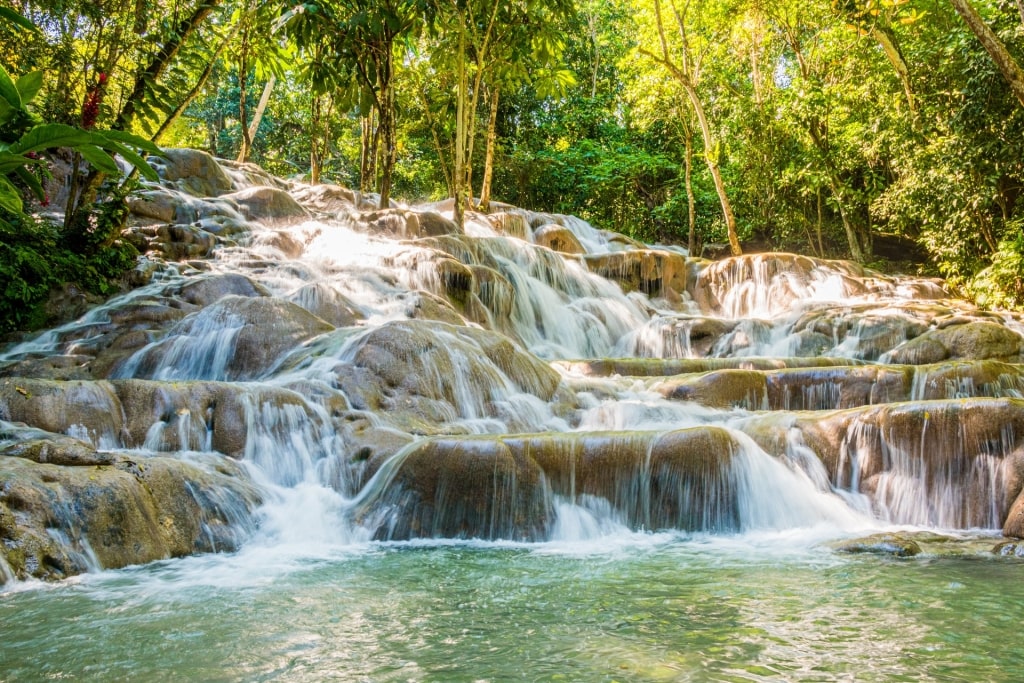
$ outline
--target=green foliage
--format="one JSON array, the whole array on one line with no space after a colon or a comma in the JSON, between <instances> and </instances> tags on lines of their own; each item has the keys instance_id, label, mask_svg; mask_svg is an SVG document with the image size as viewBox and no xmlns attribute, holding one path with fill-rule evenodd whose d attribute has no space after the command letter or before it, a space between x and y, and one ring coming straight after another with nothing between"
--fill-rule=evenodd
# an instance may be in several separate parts
<instances>
[{"instance_id":1,"label":"green foliage","mask_svg":"<svg viewBox=\"0 0 1024 683\"><path fill-rule=\"evenodd\" d=\"M974 297L981 306L1020 310L1024 309L1024 235L1021 231L1021 225L1016 225L1016 234L1012 238L1002 241L992 259L991 265L983 269L967 283L966 291Z\"/></svg>"},{"instance_id":2,"label":"green foliage","mask_svg":"<svg viewBox=\"0 0 1024 683\"><path fill-rule=\"evenodd\" d=\"M68 282L76 283L88 292L99 295L110 295L119 290L119 276L134 266L139 253L129 243L114 241L106 248L87 255L68 247L63 241L57 226L23 214L10 220L0 231L0 333L37 328L48 322L45 305L51 291Z\"/></svg>"}]
</instances>

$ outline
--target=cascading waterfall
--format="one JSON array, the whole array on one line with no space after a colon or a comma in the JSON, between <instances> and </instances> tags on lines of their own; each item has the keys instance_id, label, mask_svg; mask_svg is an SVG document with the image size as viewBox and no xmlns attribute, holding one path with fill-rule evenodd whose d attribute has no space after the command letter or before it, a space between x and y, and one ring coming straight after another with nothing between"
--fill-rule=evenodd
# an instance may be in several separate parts
<instances>
[{"instance_id":1,"label":"cascading waterfall","mask_svg":"<svg viewBox=\"0 0 1024 683\"><path fill-rule=\"evenodd\" d=\"M1019 491L1021 394L1019 327L949 299L936 283L885 277L846 263L764 254L709 263L669 248L651 249L573 218L515 210L489 216L470 214L465 232L429 207L397 207L377 212L313 205L288 219L227 210L225 200L181 195L187 186L148 189L180 199L180 213L220 247L166 267L152 281L61 327L6 349L0 363L6 384L0 395L0 446L41 466L53 461L118 463L121 472L143 478L148 458L174 458L209 478L191 486L199 508L227 485L219 476L252 481L231 499L249 501L264 538L334 542L441 537L572 541L632 530L734 533L827 527L840 536L888 525L997 529L1008 523ZM916 408L912 402L961 400L997 407L1009 422L999 437L981 437L976 427L932 426L944 406ZM206 548L224 545L216 530L246 516L222 501L202 524ZM585 253L561 253L532 242L537 234L566 229ZM268 179L231 169L223 181L237 192ZM62 439L57 448L13 425L23 422ZM93 531L52 541L83 550ZM2 561L0 572L7 580L30 571ZM243 470L210 468L208 460L241 461ZM313 197L310 188L290 186L295 197Z\"/></svg>"}]
</instances>

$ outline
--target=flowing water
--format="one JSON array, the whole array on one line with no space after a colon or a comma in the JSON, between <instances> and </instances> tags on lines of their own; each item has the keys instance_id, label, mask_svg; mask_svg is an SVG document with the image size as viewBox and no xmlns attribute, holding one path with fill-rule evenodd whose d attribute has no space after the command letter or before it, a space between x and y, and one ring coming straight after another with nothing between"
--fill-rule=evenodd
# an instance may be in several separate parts
<instances>
[{"instance_id":1,"label":"flowing water","mask_svg":"<svg viewBox=\"0 0 1024 683\"><path fill-rule=\"evenodd\" d=\"M792 537L688 537L670 534L617 534L598 543L488 544L469 542L442 544L404 543L318 550L317 554L288 556L277 549L249 549L234 557L199 557L89 576L62 585L22 589L0 600L3 664L0 680L409 681L555 680L578 681L1018 681L1024 655L1012 642L1024 596L1020 565L975 557L897 561L866 556L852 557L794 545Z\"/></svg>"},{"instance_id":2,"label":"flowing water","mask_svg":"<svg viewBox=\"0 0 1024 683\"><path fill-rule=\"evenodd\" d=\"M1019 318L975 310L927 280L885 277L846 263L775 254L707 262L670 248L647 248L574 219L519 210L472 218L463 234L413 227L446 222L422 208L381 214L334 208L288 221L243 219L244 192L274 181L238 166L216 167L235 199L187 197L173 182L150 190L172 197L188 231L151 283L94 309L78 320L3 350L0 363L0 681L31 680L624 680L1013 680L1024 659L1010 639L1024 598L1023 563L991 549L1024 527L1024 382ZM881 556L837 553L837 544L880 533L922 546L917 557L896 559L884 539ZM560 254L537 243L553 231L578 247ZM204 240L219 246L198 259L192 251ZM315 189L299 186L291 194L308 200Z\"/></svg>"}]
</instances>

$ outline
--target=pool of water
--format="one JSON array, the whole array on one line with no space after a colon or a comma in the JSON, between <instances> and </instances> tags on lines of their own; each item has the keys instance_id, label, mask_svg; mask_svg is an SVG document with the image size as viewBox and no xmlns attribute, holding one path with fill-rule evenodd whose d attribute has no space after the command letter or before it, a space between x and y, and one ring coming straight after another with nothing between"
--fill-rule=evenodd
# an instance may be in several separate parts
<instances>
[{"instance_id":1,"label":"pool of water","mask_svg":"<svg viewBox=\"0 0 1024 683\"><path fill-rule=\"evenodd\" d=\"M235 555L204 556L85 576L57 585L18 585L0 596L0 680L323 681L558 681L1011 681L1024 672L1024 651L1014 644L1024 600L1024 562L969 552L957 557L927 555L906 559L845 555L786 536L699 537L663 534L629 534L585 544L378 543L326 549L251 546Z\"/></svg>"}]
</instances>

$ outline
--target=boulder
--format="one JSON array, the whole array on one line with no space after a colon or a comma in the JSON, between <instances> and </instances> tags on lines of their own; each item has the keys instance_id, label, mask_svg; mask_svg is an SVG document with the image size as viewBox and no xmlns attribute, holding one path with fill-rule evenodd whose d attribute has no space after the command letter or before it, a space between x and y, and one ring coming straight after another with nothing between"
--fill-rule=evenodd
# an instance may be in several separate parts
<instances>
[{"instance_id":1,"label":"boulder","mask_svg":"<svg viewBox=\"0 0 1024 683\"><path fill-rule=\"evenodd\" d=\"M498 234L522 240L528 240L531 233L531 229L528 219L521 212L501 211L500 212L488 214L486 220Z\"/></svg>"},{"instance_id":2,"label":"boulder","mask_svg":"<svg viewBox=\"0 0 1024 683\"><path fill-rule=\"evenodd\" d=\"M182 320L169 331L163 340L150 345L127 361L119 372L137 377L156 379L222 379L231 380L254 379L267 375L285 354L318 335L332 330L333 326L293 303L272 297L249 297L230 295Z\"/></svg>"},{"instance_id":3,"label":"boulder","mask_svg":"<svg viewBox=\"0 0 1024 683\"><path fill-rule=\"evenodd\" d=\"M948 359L993 359L1019 362L1024 348L1024 339L1017 333L1002 324L990 321L979 320L970 322L935 328L896 348L888 357L889 361L895 363L918 364L935 363Z\"/></svg>"},{"instance_id":4,"label":"boulder","mask_svg":"<svg viewBox=\"0 0 1024 683\"><path fill-rule=\"evenodd\" d=\"M255 527L252 512L261 499L240 468L217 458L194 464L170 458L118 453L88 454L89 445L67 439L53 439L46 443L22 442L0 449L0 554L17 579L60 579L92 569L110 569L202 552L234 550Z\"/></svg>"},{"instance_id":5,"label":"boulder","mask_svg":"<svg viewBox=\"0 0 1024 683\"><path fill-rule=\"evenodd\" d=\"M912 557L921 553L921 547L912 537L895 533L882 533L866 537L842 541L832 544L833 549L838 552L856 554L872 554L899 557Z\"/></svg>"},{"instance_id":6,"label":"boulder","mask_svg":"<svg viewBox=\"0 0 1024 683\"><path fill-rule=\"evenodd\" d=\"M579 255L587 252L573 232L565 227L555 224L550 224L538 228L534 233L534 242L538 245L561 253Z\"/></svg>"},{"instance_id":7,"label":"boulder","mask_svg":"<svg viewBox=\"0 0 1024 683\"><path fill-rule=\"evenodd\" d=\"M282 223L297 222L308 220L310 216L309 212L284 190L276 187L259 186L246 188L230 194L224 195L221 199L233 201L239 208L244 218L267 223Z\"/></svg>"},{"instance_id":8,"label":"boulder","mask_svg":"<svg viewBox=\"0 0 1024 683\"><path fill-rule=\"evenodd\" d=\"M650 249L615 252L604 254L588 254L584 258L590 270L601 276L618 282L624 291L641 291L652 296L666 296L670 291L677 295L687 290L688 268L685 256L675 252Z\"/></svg>"},{"instance_id":9,"label":"boulder","mask_svg":"<svg viewBox=\"0 0 1024 683\"><path fill-rule=\"evenodd\" d=\"M233 273L206 275L192 278L172 292L187 303L199 307L209 306L228 296L253 297L269 296L269 290L244 275Z\"/></svg>"},{"instance_id":10,"label":"boulder","mask_svg":"<svg viewBox=\"0 0 1024 683\"><path fill-rule=\"evenodd\" d=\"M150 156L148 160L163 180L186 192L198 197L216 197L230 192L236 187L219 162L209 154L200 150L167 148L163 150L163 154Z\"/></svg>"}]
</instances>

